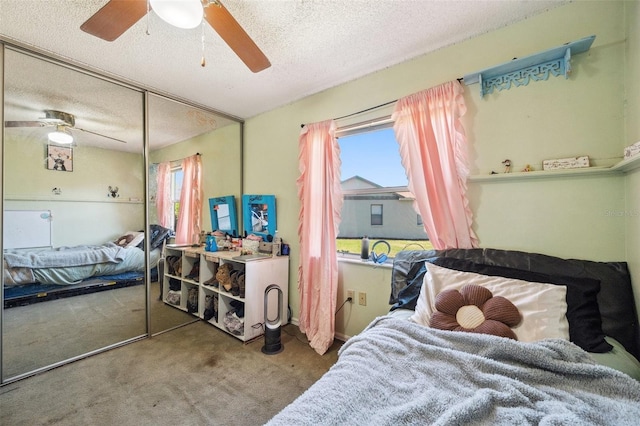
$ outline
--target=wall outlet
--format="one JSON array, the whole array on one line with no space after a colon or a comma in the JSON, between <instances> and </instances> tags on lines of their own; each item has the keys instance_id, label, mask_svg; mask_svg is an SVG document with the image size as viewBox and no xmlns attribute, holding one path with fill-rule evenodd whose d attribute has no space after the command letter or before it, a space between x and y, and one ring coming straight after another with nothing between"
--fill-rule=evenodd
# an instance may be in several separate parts
<instances>
[{"instance_id":1,"label":"wall outlet","mask_svg":"<svg viewBox=\"0 0 640 426\"><path fill-rule=\"evenodd\" d=\"M347 299L351 298L350 304L355 302L355 291L353 290L347 290Z\"/></svg>"},{"instance_id":2,"label":"wall outlet","mask_svg":"<svg viewBox=\"0 0 640 426\"><path fill-rule=\"evenodd\" d=\"M366 293L364 292L359 292L358 295L358 299L359 305L366 306Z\"/></svg>"}]
</instances>

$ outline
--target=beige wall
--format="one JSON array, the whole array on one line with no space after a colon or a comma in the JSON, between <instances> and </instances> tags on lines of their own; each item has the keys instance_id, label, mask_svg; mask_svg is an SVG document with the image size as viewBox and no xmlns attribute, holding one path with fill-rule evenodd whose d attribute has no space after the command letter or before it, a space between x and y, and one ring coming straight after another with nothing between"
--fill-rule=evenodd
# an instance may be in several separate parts
<instances>
[{"instance_id":1,"label":"beige wall","mask_svg":"<svg viewBox=\"0 0 640 426\"><path fill-rule=\"evenodd\" d=\"M297 229L299 206L296 189L299 124L320 121L366 109L494 65L564 44L593 34L597 36L591 51L573 58L574 71L568 80L558 77L480 98L477 84L467 87L465 97L469 109L464 121L470 144L472 173L484 174L501 167L500 162L507 157L513 160L516 171L528 163L539 169L542 159L589 154L595 165L610 165L619 160L626 144L623 93L625 45L624 2L575 2L530 19L395 66L247 120L245 136L245 193L273 193L277 196L279 233L291 246L290 302L295 320L298 313L297 281L298 257ZM469 196L475 216L474 226L482 245L598 260L625 260L628 252L638 253L637 236L625 245L629 230L638 228L635 218L614 218L606 212L624 210L637 202L638 176L599 175L579 178L478 182L469 184ZM387 312L390 274L386 269L342 263L338 306L343 302L347 288L367 291L367 307L351 305L349 314L343 309L337 318L336 334L349 336L357 333L374 317ZM634 125L627 124L626 130L639 138L637 120ZM636 18L628 27L638 27Z\"/></svg>"}]
</instances>

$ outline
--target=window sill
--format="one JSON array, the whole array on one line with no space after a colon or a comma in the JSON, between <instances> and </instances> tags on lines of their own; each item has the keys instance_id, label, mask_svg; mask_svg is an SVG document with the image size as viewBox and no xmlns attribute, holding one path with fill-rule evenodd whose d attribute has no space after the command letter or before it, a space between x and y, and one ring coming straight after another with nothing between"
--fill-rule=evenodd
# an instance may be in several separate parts
<instances>
[{"instance_id":1,"label":"window sill","mask_svg":"<svg viewBox=\"0 0 640 426\"><path fill-rule=\"evenodd\" d=\"M392 260L386 262L381 264L373 262L369 260L363 261L359 256L346 254L338 253L338 262L343 263L355 264L367 267L389 269L391 269L393 266Z\"/></svg>"}]
</instances>

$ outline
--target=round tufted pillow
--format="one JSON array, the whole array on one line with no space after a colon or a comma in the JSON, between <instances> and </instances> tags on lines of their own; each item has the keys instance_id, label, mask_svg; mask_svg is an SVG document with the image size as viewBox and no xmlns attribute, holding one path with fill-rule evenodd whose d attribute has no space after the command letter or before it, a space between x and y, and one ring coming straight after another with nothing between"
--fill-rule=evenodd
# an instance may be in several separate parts
<instances>
[{"instance_id":1,"label":"round tufted pillow","mask_svg":"<svg viewBox=\"0 0 640 426\"><path fill-rule=\"evenodd\" d=\"M504 297L498 296L494 297L490 290L484 287L476 285L466 285L459 290L446 290L437 295L435 302L435 310L430 319L430 326L439 329L455 331L462 331L496 335L517 340L517 337L511 328L519 324L522 319L520 312L514 304Z\"/></svg>"},{"instance_id":2,"label":"round tufted pillow","mask_svg":"<svg viewBox=\"0 0 640 426\"><path fill-rule=\"evenodd\" d=\"M126 247L134 238L134 235L130 234L127 234L122 236L115 241L115 244L122 247Z\"/></svg>"}]
</instances>

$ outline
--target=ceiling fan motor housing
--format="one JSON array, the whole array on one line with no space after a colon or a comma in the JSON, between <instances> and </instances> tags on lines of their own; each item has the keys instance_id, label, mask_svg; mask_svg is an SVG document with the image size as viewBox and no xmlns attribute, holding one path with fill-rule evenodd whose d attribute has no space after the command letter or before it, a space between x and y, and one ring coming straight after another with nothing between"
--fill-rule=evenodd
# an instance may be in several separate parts
<instances>
[{"instance_id":1,"label":"ceiling fan motor housing","mask_svg":"<svg viewBox=\"0 0 640 426\"><path fill-rule=\"evenodd\" d=\"M74 115L65 112L54 110L45 110L45 120L58 121L62 121L66 125L72 127L75 125L75 119Z\"/></svg>"}]
</instances>

